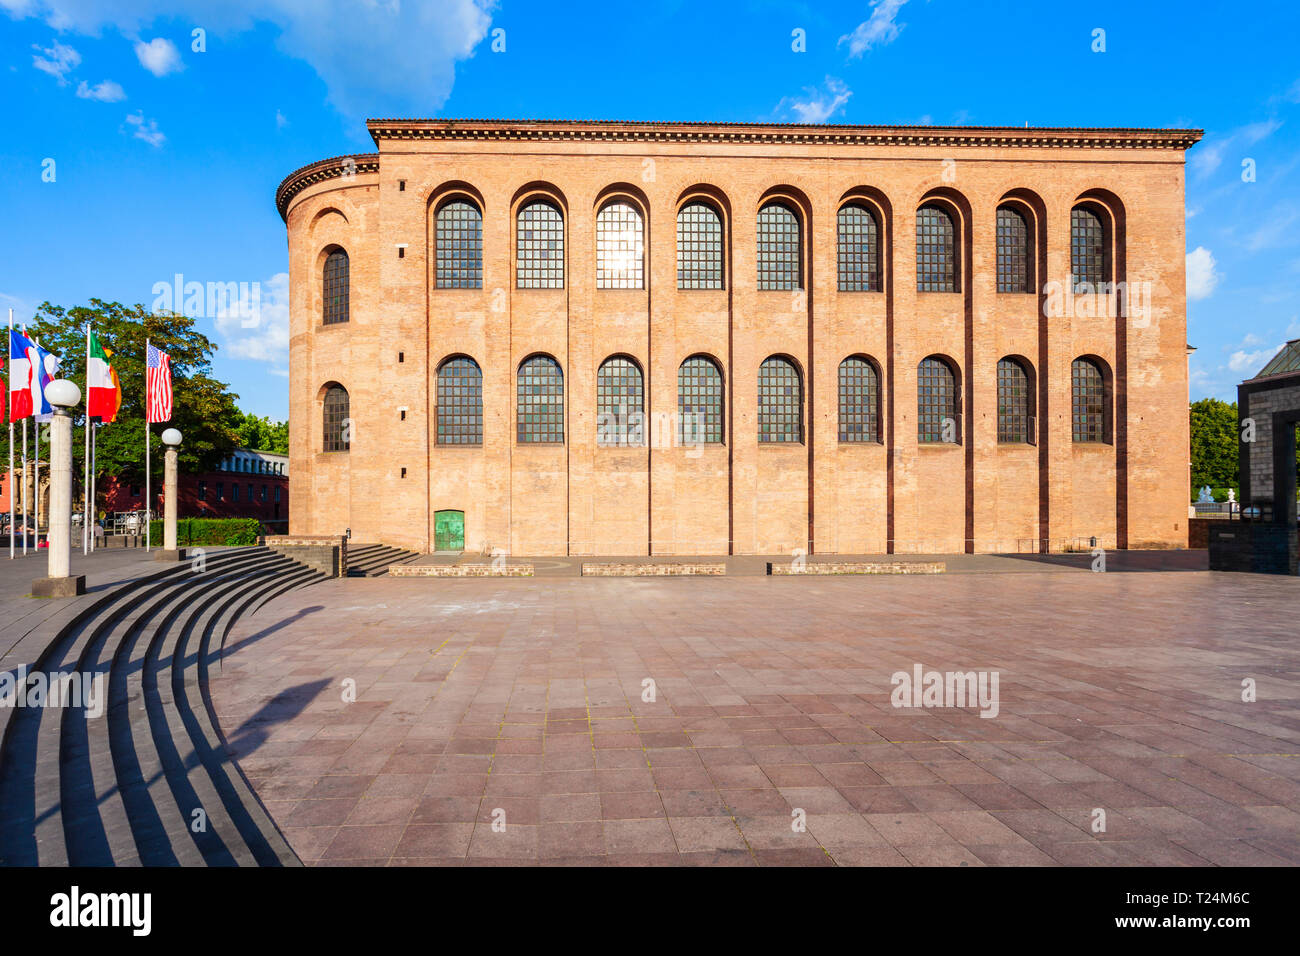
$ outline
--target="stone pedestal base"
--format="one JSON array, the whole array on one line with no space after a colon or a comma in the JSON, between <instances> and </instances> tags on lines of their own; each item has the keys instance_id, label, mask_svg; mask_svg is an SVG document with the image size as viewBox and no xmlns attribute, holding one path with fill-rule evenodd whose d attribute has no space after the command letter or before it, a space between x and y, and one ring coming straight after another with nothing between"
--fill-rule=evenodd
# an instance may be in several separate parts
<instances>
[{"instance_id":1,"label":"stone pedestal base","mask_svg":"<svg viewBox=\"0 0 1300 956\"><path fill-rule=\"evenodd\" d=\"M182 548L176 549L156 549L153 553L155 561L164 562L176 562L186 560L186 549Z\"/></svg>"},{"instance_id":2,"label":"stone pedestal base","mask_svg":"<svg viewBox=\"0 0 1300 956\"><path fill-rule=\"evenodd\" d=\"M32 583L32 596L42 598L50 597L59 598L73 597L85 593L85 575L75 575L73 576L53 578L49 577L37 579Z\"/></svg>"}]
</instances>

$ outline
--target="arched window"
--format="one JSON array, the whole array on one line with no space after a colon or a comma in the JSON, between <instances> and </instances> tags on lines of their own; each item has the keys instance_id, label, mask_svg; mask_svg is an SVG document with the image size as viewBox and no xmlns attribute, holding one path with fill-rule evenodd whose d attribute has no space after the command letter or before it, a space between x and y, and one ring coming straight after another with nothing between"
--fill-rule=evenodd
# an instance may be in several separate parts
<instances>
[{"instance_id":1,"label":"arched window","mask_svg":"<svg viewBox=\"0 0 1300 956\"><path fill-rule=\"evenodd\" d=\"M777 201L765 205L759 210L757 248L758 290L793 290L802 288L801 251L801 230L799 217L791 207Z\"/></svg>"},{"instance_id":2,"label":"arched window","mask_svg":"<svg viewBox=\"0 0 1300 956\"><path fill-rule=\"evenodd\" d=\"M342 386L335 384L326 388L323 403L323 439L322 448L323 452L348 451L350 447L351 429L349 398L348 392Z\"/></svg>"},{"instance_id":3,"label":"arched window","mask_svg":"<svg viewBox=\"0 0 1300 956\"><path fill-rule=\"evenodd\" d=\"M1031 259L1030 229L1025 215L1013 205L1004 205L997 208L996 230L997 288L998 293L1027 293L1033 291L1033 269Z\"/></svg>"},{"instance_id":4,"label":"arched window","mask_svg":"<svg viewBox=\"0 0 1300 956\"><path fill-rule=\"evenodd\" d=\"M435 234L436 257L435 272L435 287L439 289L482 289L482 216L478 208L467 200L453 200L443 204L437 211Z\"/></svg>"},{"instance_id":5,"label":"arched window","mask_svg":"<svg viewBox=\"0 0 1300 956\"><path fill-rule=\"evenodd\" d=\"M604 446L639 446L643 444L644 426L644 389L642 372L636 363L626 357L617 356L607 359L597 370L597 444Z\"/></svg>"},{"instance_id":6,"label":"arched window","mask_svg":"<svg viewBox=\"0 0 1300 956\"><path fill-rule=\"evenodd\" d=\"M517 287L523 289L559 289L564 287L564 222L560 210L548 200L535 200L520 209L517 218L517 253L516 276Z\"/></svg>"},{"instance_id":7,"label":"arched window","mask_svg":"<svg viewBox=\"0 0 1300 956\"><path fill-rule=\"evenodd\" d=\"M851 356L841 363L839 369L839 441L847 443L856 442L879 442L879 383L876 370L872 363L863 357Z\"/></svg>"},{"instance_id":8,"label":"arched window","mask_svg":"<svg viewBox=\"0 0 1300 956\"><path fill-rule=\"evenodd\" d=\"M437 372L436 404L437 410L437 445L481 445L483 441L483 401L481 368L471 358L461 356L449 359L442 363Z\"/></svg>"},{"instance_id":9,"label":"arched window","mask_svg":"<svg viewBox=\"0 0 1300 956\"><path fill-rule=\"evenodd\" d=\"M644 237L642 217L638 210L628 202L616 201L602 207L596 218L596 289L640 289L644 287Z\"/></svg>"},{"instance_id":10,"label":"arched window","mask_svg":"<svg viewBox=\"0 0 1300 956\"><path fill-rule=\"evenodd\" d=\"M947 210L934 204L921 207L918 211L916 223L917 292L957 292L956 270L957 266L957 250L953 218Z\"/></svg>"},{"instance_id":11,"label":"arched window","mask_svg":"<svg viewBox=\"0 0 1300 956\"><path fill-rule=\"evenodd\" d=\"M1100 287L1111 281L1108 219L1100 209L1092 206L1082 205L1074 208L1071 213L1071 272L1075 294L1083 294L1105 291Z\"/></svg>"},{"instance_id":12,"label":"arched window","mask_svg":"<svg viewBox=\"0 0 1300 956\"><path fill-rule=\"evenodd\" d=\"M677 281L679 289L723 289L724 284L723 230L720 214L706 202L693 201L683 206L677 217Z\"/></svg>"},{"instance_id":13,"label":"arched window","mask_svg":"<svg viewBox=\"0 0 1300 956\"><path fill-rule=\"evenodd\" d=\"M797 443L802 441L802 392L800 376L792 361L779 357L769 357L760 366L758 385L758 439L760 443Z\"/></svg>"},{"instance_id":14,"label":"arched window","mask_svg":"<svg viewBox=\"0 0 1300 956\"><path fill-rule=\"evenodd\" d=\"M342 248L335 248L327 255L324 265L322 279L323 324L348 323L350 316L349 298L350 284L350 264L348 254Z\"/></svg>"},{"instance_id":15,"label":"arched window","mask_svg":"<svg viewBox=\"0 0 1300 956\"><path fill-rule=\"evenodd\" d=\"M1100 443L1108 440L1107 427L1108 413L1105 377L1099 363L1081 356L1072 362L1072 441L1083 443Z\"/></svg>"},{"instance_id":16,"label":"arched window","mask_svg":"<svg viewBox=\"0 0 1300 956\"><path fill-rule=\"evenodd\" d=\"M880 252L879 225L874 213L863 204L848 204L840 208L838 215L838 246L837 250L838 272L838 290L844 292L878 292L882 289L880 277Z\"/></svg>"},{"instance_id":17,"label":"arched window","mask_svg":"<svg viewBox=\"0 0 1300 956\"><path fill-rule=\"evenodd\" d=\"M1005 358L997 363L997 387L998 407L997 430L999 443L1021 444L1030 442L1033 434L1032 403L1029 378L1025 368L1017 359Z\"/></svg>"},{"instance_id":18,"label":"arched window","mask_svg":"<svg viewBox=\"0 0 1300 956\"><path fill-rule=\"evenodd\" d=\"M723 442L723 384L721 372L713 360L704 356L692 356L684 361L679 368L679 393L678 398L679 414L678 437L680 445L717 444Z\"/></svg>"},{"instance_id":19,"label":"arched window","mask_svg":"<svg viewBox=\"0 0 1300 956\"><path fill-rule=\"evenodd\" d=\"M563 375L558 362L549 356L538 355L522 363L518 371L517 398L517 442L522 443L546 443L559 444L564 442L564 396Z\"/></svg>"},{"instance_id":20,"label":"arched window","mask_svg":"<svg viewBox=\"0 0 1300 956\"><path fill-rule=\"evenodd\" d=\"M918 441L923 444L936 443L955 443L959 441L959 428L956 377L952 367L943 359L932 356L923 360L918 367L918 397L917 401Z\"/></svg>"}]
</instances>

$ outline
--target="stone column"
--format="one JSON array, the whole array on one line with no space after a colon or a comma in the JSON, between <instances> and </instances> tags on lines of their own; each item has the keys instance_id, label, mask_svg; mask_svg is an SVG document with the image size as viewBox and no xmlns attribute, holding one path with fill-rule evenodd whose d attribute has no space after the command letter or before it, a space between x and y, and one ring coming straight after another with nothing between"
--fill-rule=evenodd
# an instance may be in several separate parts
<instances>
[{"instance_id":1,"label":"stone column","mask_svg":"<svg viewBox=\"0 0 1300 956\"><path fill-rule=\"evenodd\" d=\"M177 533L178 489L177 471L178 449L174 446L169 446L165 453L164 482L164 549L174 552L177 548Z\"/></svg>"},{"instance_id":2,"label":"stone column","mask_svg":"<svg viewBox=\"0 0 1300 956\"><path fill-rule=\"evenodd\" d=\"M48 533L48 576L33 583L32 595L36 597L69 597L84 593L84 575L70 576L72 481L72 421L70 409L80 402L80 390L71 381L59 380L47 384L46 396L53 408L50 447L50 474L51 482Z\"/></svg>"}]
</instances>

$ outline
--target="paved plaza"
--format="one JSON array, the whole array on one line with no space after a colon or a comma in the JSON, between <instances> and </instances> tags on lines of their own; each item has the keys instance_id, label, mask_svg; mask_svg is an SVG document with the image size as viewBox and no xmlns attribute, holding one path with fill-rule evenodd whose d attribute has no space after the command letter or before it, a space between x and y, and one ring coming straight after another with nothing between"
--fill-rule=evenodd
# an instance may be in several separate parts
<instances>
[{"instance_id":1,"label":"paved plaza","mask_svg":"<svg viewBox=\"0 0 1300 956\"><path fill-rule=\"evenodd\" d=\"M718 578L336 579L289 591L237 622L209 676L215 713L241 767L296 855L306 864L1283 865L1300 863L1300 584L1294 578L1156 569L1203 567L1203 551L1161 556L1111 555L1108 573L1090 573L1087 554L1041 560L980 558L936 576L776 578L742 574ZM893 707L891 676L922 671L974 671L997 677L996 717L981 717L979 706ZM1246 680L1253 681L1257 700L1242 700Z\"/></svg>"}]
</instances>

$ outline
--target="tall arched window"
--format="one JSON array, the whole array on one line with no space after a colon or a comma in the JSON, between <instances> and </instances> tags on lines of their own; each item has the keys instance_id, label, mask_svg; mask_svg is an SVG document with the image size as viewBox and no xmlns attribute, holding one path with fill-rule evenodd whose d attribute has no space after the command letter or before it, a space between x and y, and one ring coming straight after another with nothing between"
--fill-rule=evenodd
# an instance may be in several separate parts
<instances>
[{"instance_id":1,"label":"tall arched window","mask_svg":"<svg viewBox=\"0 0 1300 956\"><path fill-rule=\"evenodd\" d=\"M955 443L959 441L959 427L956 376L951 366L943 359L932 356L923 360L918 367L918 396L917 401L918 441L923 444L940 443Z\"/></svg>"},{"instance_id":2,"label":"tall arched window","mask_svg":"<svg viewBox=\"0 0 1300 956\"><path fill-rule=\"evenodd\" d=\"M483 398L481 369L471 358L461 356L446 360L438 369L436 394L437 410L437 445L481 445L483 441Z\"/></svg>"},{"instance_id":3,"label":"tall arched window","mask_svg":"<svg viewBox=\"0 0 1300 956\"><path fill-rule=\"evenodd\" d=\"M644 287L644 232L641 213L628 202L617 201L608 203L600 209L596 219L596 289L640 289Z\"/></svg>"},{"instance_id":4,"label":"tall arched window","mask_svg":"<svg viewBox=\"0 0 1300 956\"><path fill-rule=\"evenodd\" d=\"M1111 281L1111 267L1109 243L1109 218L1100 208L1089 205L1075 206L1071 213L1071 271L1075 294L1082 294L1104 291L1099 287Z\"/></svg>"},{"instance_id":5,"label":"tall arched window","mask_svg":"<svg viewBox=\"0 0 1300 956\"><path fill-rule=\"evenodd\" d=\"M916 224L917 292L957 292L956 274L958 255L953 217L946 209L938 205L930 204L918 209Z\"/></svg>"},{"instance_id":6,"label":"tall arched window","mask_svg":"<svg viewBox=\"0 0 1300 956\"><path fill-rule=\"evenodd\" d=\"M998 443L1019 444L1030 442L1032 437L1032 400L1029 377L1024 366L1015 358L1004 358L997 363L997 388L998 408L997 429Z\"/></svg>"},{"instance_id":7,"label":"tall arched window","mask_svg":"<svg viewBox=\"0 0 1300 956\"><path fill-rule=\"evenodd\" d=\"M1015 205L998 206L996 225L997 292L1002 293L1027 293L1033 291L1033 268L1031 258L1030 230L1025 215Z\"/></svg>"},{"instance_id":8,"label":"tall arched window","mask_svg":"<svg viewBox=\"0 0 1300 956\"><path fill-rule=\"evenodd\" d=\"M723 410L724 404L722 375L716 363L711 358L696 355L687 359L679 366L679 385L678 404L679 410L678 439L680 445L715 444L723 442Z\"/></svg>"},{"instance_id":9,"label":"tall arched window","mask_svg":"<svg viewBox=\"0 0 1300 956\"><path fill-rule=\"evenodd\" d=\"M349 397L348 392L341 385L333 384L326 388L323 403L323 434L322 451L327 452L346 451L350 450L351 427Z\"/></svg>"},{"instance_id":10,"label":"tall arched window","mask_svg":"<svg viewBox=\"0 0 1300 956\"><path fill-rule=\"evenodd\" d=\"M347 252L340 248L335 248L326 256L322 277L323 324L333 324L349 322L350 317L350 262Z\"/></svg>"},{"instance_id":11,"label":"tall arched window","mask_svg":"<svg viewBox=\"0 0 1300 956\"><path fill-rule=\"evenodd\" d=\"M720 215L710 204L693 200L680 209L677 220L677 281L679 289L724 289L723 229Z\"/></svg>"},{"instance_id":12,"label":"tall arched window","mask_svg":"<svg viewBox=\"0 0 1300 956\"><path fill-rule=\"evenodd\" d=\"M784 358L774 356L765 360L760 367L758 383L758 442L763 443L797 443L802 441L802 391L799 373L792 362Z\"/></svg>"},{"instance_id":13,"label":"tall arched window","mask_svg":"<svg viewBox=\"0 0 1300 956\"><path fill-rule=\"evenodd\" d=\"M559 444L564 442L564 394L563 375L558 362L549 356L539 355L528 359L519 366L517 385L517 442L522 443L544 443Z\"/></svg>"},{"instance_id":14,"label":"tall arched window","mask_svg":"<svg viewBox=\"0 0 1300 956\"><path fill-rule=\"evenodd\" d=\"M852 356L845 359L839 367L839 442L879 442L879 381L875 367L871 362L861 356Z\"/></svg>"},{"instance_id":15,"label":"tall arched window","mask_svg":"<svg viewBox=\"0 0 1300 956\"><path fill-rule=\"evenodd\" d=\"M562 212L547 200L534 200L520 209L517 218L517 252L516 279L517 287L523 289L560 289L564 287L564 225Z\"/></svg>"},{"instance_id":16,"label":"tall arched window","mask_svg":"<svg viewBox=\"0 0 1300 956\"><path fill-rule=\"evenodd\" d=\"M458 199L444 203L437 211L435 233L435 287L439 289L482 289L482 218L480 210L469 201Z\"/></svg>"},{"instance_id":17,"label":"tall arched window","mask_svg":"<svg viewBox=\"0 0 1300 956\"><path fill-rule=\"evenodd\" d=\"M604 446L639 446L643 444L644 426L644 389L642 371L635 362L625 357L615 356L602 363L597 373L597 444Z\"/></svg>"},{"instance_id":18,"label":"tall arched window","mask_svg":"<svg viewBox=\"0 0 1300 956\"><path fill-rule=\"evenodd\" d=\"M844 292L878 292L882 289L880 277L880 250L879 225L874 212L864 205L855 203L842 206L837 215L838 244L837 251L838 273L838 290Z\"/></svg>"},{"instance_id":19,"label":"tall arched window","mask_svg":"<svg viewBox=\"0 0 1300 956\"><path fill-rule=\"evenodd\" d=\"M1089 358L1081 357L1072 361L1072 436L1074 442L1087 443L1099 443L1108 441L1107 424L1109 416L1105 375L1099 364Z\"/></svg>"},{"instance_id":20,"label":"tall arched window","mask_svg":"<svg viewBox=\"0 0 1300 956\"><path fill-rule=\"evenodd\" d=\"M801 251L801 228L799 216L790 206L780 202L771 202L761 207L758 217L757 257L759 290L793 290L802 288Z\"/></svg>"}]
</instances>

